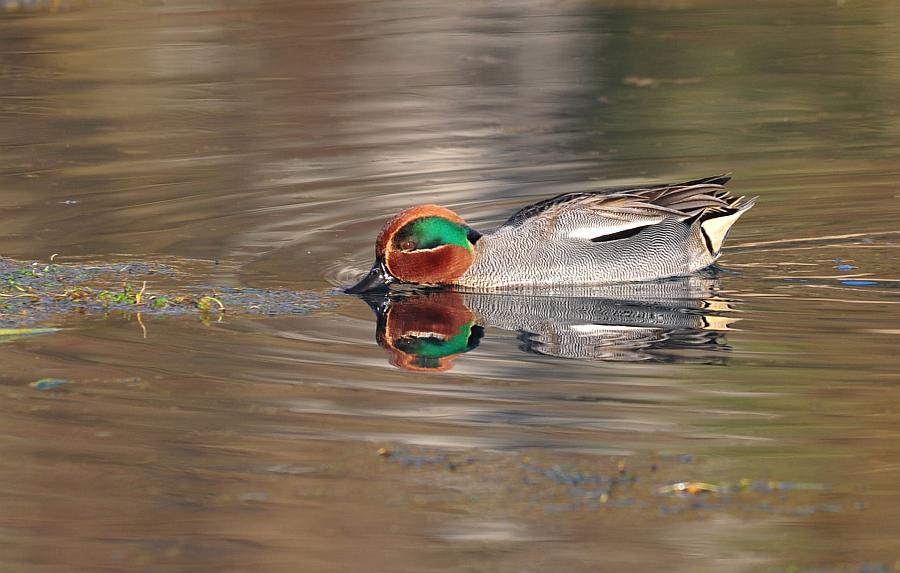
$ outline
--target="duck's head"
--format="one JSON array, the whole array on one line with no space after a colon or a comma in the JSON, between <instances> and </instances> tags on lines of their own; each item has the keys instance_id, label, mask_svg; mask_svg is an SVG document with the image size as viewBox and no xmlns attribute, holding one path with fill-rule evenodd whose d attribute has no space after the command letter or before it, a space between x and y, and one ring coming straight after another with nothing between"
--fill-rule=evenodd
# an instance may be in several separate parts
<instances>
[{"instance_id":1,"label":"duck's head","mask_svg":"<svg viewBox=\"0 0 900 573\"><path fill-rule=\"evenodd\" d=\"M469 268L475 259L474 245L481 235L468 226L462 218L448 209L435 205L424 205L406 209L387 222L376 240L374 265L368 274L357 284L347 289L347 293L360 293L396 282L430 285L451 284Z\"/></svg>"}]
</instances>

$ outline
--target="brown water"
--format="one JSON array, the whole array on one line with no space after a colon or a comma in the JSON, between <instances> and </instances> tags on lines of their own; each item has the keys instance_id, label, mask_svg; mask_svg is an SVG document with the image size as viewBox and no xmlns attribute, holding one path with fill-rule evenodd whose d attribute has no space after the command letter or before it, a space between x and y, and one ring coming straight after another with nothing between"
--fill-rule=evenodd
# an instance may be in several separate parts
<instances>
[{"instance_id":1,"label":"brown water","mask_svg":"<svg viewBox=\"0 0 900 573\"><path fill-rule=\"evenodd\" d=\"M86 264L140 261L174 266L182 284L298 290L320 301L304 314L202 321L197 317L58 315L44 321L65 330L0 344L0 571L895 571L900 563L900 226L900 4L890 1L766 3L735 0L446 2L32 2L12 0L0 21L0 254L11 259ZM560 192L636 182L682 180L732 171L734 192L761 198L731 234L719 274L632 290L510 297L447 293L371 303L385 312L376 344L376 316L364 301L335 291L369 268L373 238L386 217L409 204L437 202L457 210L478 228L489 229L522 204ZM410 336L426 327L468 334L455 347L428 354ZM65 380L57 387L30 384L44 377Z\"/></svg>"}]
</instances>

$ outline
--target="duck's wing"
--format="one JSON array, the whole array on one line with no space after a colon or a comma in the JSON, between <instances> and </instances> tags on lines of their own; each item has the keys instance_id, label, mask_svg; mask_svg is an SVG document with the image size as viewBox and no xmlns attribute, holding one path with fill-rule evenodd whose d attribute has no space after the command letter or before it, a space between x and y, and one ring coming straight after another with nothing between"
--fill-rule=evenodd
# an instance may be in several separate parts
<instances>
[{"instance_id":1,"label":"duck's wing","mask_svg":"<svg viewBox=\"0 0 900 573\"><path fill-rule=\"evenodd\" d=\"M617 188L590 192L567 193L525 207L512 216L500 229L539 224L547 235L559 238L580 239L597 242L628 237L648 226L658 224L667 218L691 222L696 218L703 220L734 215L751 207L753 201L731 195L723 188L730 176L723 175L682 183L640 187Z\"/></svg>"}]
</instances>

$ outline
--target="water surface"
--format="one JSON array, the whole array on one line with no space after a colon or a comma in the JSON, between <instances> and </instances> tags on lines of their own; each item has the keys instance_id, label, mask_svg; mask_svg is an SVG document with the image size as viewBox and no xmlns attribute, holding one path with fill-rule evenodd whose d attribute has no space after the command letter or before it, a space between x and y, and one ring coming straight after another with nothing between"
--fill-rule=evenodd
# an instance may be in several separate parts
<instances>
[{"instance_id":1,"label":"water surface","mask_svg":"<svg viewBox=\"0 0 900 573\"><path fill-rule=\"evenodd\" d=\"M900 189L900 9L890 0L828 3L686 2L217 2L180 3L8 2L0 23L0 254L9 260L89 266L139 262L173 269L147 289L241 287L300 292L315 305L269 317L226 312L225 317L52 313L40 321L61 331L0 341L0 569L23 572L66 571L892 571L900 558L900 484L898 200ZM512 297L452 293L404 296L384 306L337 292L369 267L374 237L387 217L414 203L443 203L486 231L525 203L563 192L634 183L686 180L731 171L733 192L761 198L732 232L718 271L688 280L611 292L570 292ZM23 320L7 310L0 317L6 326Z\"/></svg>"}]
</instances>

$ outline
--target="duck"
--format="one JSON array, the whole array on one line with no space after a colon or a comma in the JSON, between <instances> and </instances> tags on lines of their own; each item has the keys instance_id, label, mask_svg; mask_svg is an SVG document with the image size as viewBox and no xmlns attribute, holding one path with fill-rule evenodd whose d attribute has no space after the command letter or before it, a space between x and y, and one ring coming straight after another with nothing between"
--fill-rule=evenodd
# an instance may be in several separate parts
<instances>
[{"instance_id":1,"label":"duck","mask_svg":"<svg viewBox=\"0 0 900 573\"><path fill-rule=\"evenodd\" d=\"M737 220L755 204L756 198L735 197L724 188L732 176L725 174L681 183L626 187L566 193L522 207L492 233L479 233L454 211L438 205L418 205L402 211L385 223L375 242L375 260L369 273L345 291L354 295L400 283L430 287L450 285L474 290L642 282L687 275L709 267L719 258L726 237Z\"/></svg>"}]
</instances>

